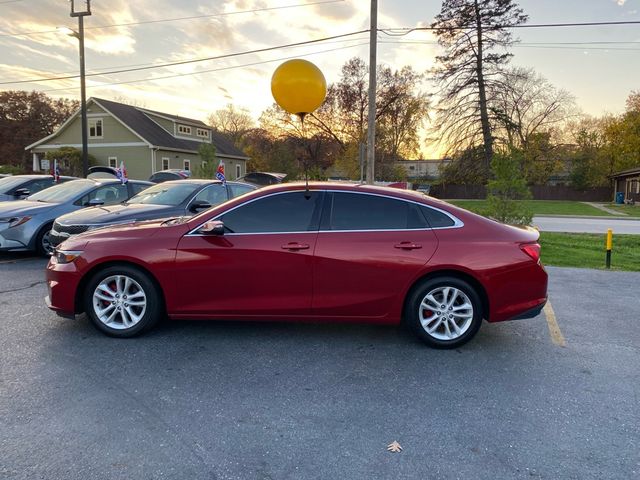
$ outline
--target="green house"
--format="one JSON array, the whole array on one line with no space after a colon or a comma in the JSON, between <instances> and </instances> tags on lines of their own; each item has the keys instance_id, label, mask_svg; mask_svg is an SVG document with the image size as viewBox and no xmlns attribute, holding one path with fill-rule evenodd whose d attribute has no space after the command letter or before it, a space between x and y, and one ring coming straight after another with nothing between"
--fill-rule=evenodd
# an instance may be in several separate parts
<instances>
[{"instance_id":1,"label":"green house","mask_svg":"<svg viewBox=\"0 0 640 480\"><path fill-rule=\"evenodd\" d=\"M101 165L116 167L124 161L129 178L146 180L155 172L171 168L193 170L202 163L198 150L202 143L212 143L216 148L216 156L225 163L226 179L233 180L245 174L248 157L241 151L224 135L215 131L201 121L163 113L144 108L92 97L87 102L88 152L95 157ZM32 154L34 171L43 171L43 160L46 152L63 147L82 148L80 111L76 111L55 133L25 147Z\"/></svg>"}]
</instances>

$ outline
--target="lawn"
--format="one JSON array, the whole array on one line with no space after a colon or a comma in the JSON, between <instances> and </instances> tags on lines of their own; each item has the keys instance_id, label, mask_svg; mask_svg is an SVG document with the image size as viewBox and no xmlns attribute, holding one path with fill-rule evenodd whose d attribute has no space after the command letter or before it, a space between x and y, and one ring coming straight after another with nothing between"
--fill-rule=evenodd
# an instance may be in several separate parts
<instances>
[{"instance_id":1,"label":"lawn","mask_svg":"<svg viewBox=\"0 0 640 480\"><path fill-rule=\"evenodd\" d=\"M640 205L626 205L612 204L608 204L605 206L620 213L624 213L630 216L636 217L640 217Z\"/></svg>"},{"instance_id":2,"label":"lawn","mask_svg":"<svg viewBox=\"0 0 640 480\"><path fill-rule=\"evenodd\" d=\"M544 214L551 215L571 215L600 216L607 217L612 215L582 202L572 201L529 200L522 200L517 202L524 204L531 210L534 215ZM487 200L450 200L448 202L471 211L482 214L487 208Z\"/></svg>"},{"instance_id":3,"label":"lawn","mask_svg":"<svg viewBox=\"0 0 640 480\"><path fill-rule=\"evenodd\" d=\"M542 247L541 252L542 264L552 266L605 269L605 234L591 234L541 232L540 242ZM612 270L640 271L640 235L614 235L612 255Z\"/></svg>"}]
</instances>

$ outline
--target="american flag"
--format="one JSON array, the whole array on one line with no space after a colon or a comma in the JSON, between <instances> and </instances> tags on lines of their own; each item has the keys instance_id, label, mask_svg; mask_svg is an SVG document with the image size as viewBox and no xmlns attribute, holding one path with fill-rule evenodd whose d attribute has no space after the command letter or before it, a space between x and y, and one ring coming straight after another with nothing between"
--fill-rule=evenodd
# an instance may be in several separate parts
<instances>
[{"instance_id":1,"label":"american flag","mask_svg":"<svg viewBox=\"0 0 640 480\"><path fill-rule=\"evenodd\" d=\"M54 162L51 168L51 174L54 178L54 183L58 183L60 179L60 172L58 164L57 159L54 159Z\"/></svg>"},{"instance_id":2,"label":"american flag","mask_svg":"<svg viewBox=\"0 0 640 480\"><path fill-rule=\"evenodd\" d=\"M215 176L217 180L219 180L224 184L226 183L226 179L224 171L224 164L222 160L220 160Z\"/></svg>"},{"instance_id":3,"label":"american flag","mask_svg":"<svg viewBox=\"0 0 640 480\"><path fill-rule=\"evenodd\" d=\"M124 162L122 161L121 160L120 167L116 169L116 173L118 180L119 178L123 185L124 184L128 181L127 174L127 173Z\"/></svg>"}]
</instances>

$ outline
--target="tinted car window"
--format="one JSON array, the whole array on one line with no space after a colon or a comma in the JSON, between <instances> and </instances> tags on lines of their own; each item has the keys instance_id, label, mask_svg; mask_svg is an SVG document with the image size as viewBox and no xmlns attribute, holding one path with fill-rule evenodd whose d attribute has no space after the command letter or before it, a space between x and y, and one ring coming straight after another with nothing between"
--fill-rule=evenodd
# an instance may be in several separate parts
<instances>
[{"instance_id":1,"label":"tinted car window","mask_svg":"<svg viewBox=\"0 0 640 480\"><path fill-rule=\"evenodd\" d=\"M128 196L127 185L119 183L114 183L114 184L102 186L90 192L89 194L85 195L76 203L80 205L85 205L90 201L95 199L100 200L106 205L111 205L124 202Z\"/></svg>"},{"instance_id":2,"label":"tinted car window","mask_svg":"<svg viewBox=\"0 0 640 480\"><path fill-rule=\"evenodd\" d=\"M412 204L404 201L380 196L350 193L334 193L330 219L330 229L335 230L385 230L415 228L421 228L419 217L410 207Z\"/></svg>"},{"instance_id":3,"label":"tinted car window","mask_svg":"<svg viewBox=\"0 0 640 480\"><path fill-rule=\"evenodd\" d=\"M278 194L256 200L240 207L224 215L220 218L230 232L235 233L293 232L300 232L318 230L320 208L324 192L289 192L291 193Z\"/></svg>"},{"instance_id":4,"label":"tinted car window","mask_svg":"<svg viewBox=\"0 0 640 480\"><path fill-rule=\"evenodd\" d=\"M454 225L454 221L450 217L443 213L437 210L427 207L420 207L422 212L426 218L430 226L433 228L449 227Z\"/></svg>"},{"instance_id":5,"label":"tinted car window","mask_svg":"<svg viewBox=\"0 0 640 480\"><path fill-rule=\"evenodd\" d=\"M149 188L149 184L143 184L128 182L132 192L134 196L135 195L148 188Z\"/></svg>"},{"instance_id":6,"label":"tinted car window","mask_svg":"<svg viewBox=\"0 0 640 480\"><path fill-rule=\"evenodd\" d=\"M52 178L48 178L36 180L24 186L29 190L31 195L40 191L53 185L54 181L53 176Z\"/></svg>"},{"instance_id":7,"label":"tinted car window","mask_svg":"<svg viewBox=\"0 0 640 480\"><path fill-rule=\"evenodd\" d=\"M249 192L255 190L255 188L249 185L237 184L233 184L229 183L227 185L231 192L231 198L236 197Z\"/></svg>"},{"instance_id":8,"label":"tinted car window","mask_svg":"<svg viewBox=\"0 0 640 480\"><path fill-rule=\"evenodd\" d=\"M207 202L213 206L221 203L227 200L227 194L225 186L219 184L215 184L217 185L212 185L205 188L196 195L194 201L203 201Z\"/></svg>"}]
</instances>

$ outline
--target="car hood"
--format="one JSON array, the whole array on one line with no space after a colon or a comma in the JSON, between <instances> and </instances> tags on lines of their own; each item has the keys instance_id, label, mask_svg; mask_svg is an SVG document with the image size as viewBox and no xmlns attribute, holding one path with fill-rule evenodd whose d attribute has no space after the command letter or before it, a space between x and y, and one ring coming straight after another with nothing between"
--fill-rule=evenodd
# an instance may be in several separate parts
<instances>
[{"instance_id":1,"label":"car hood","mask_svg":"<svg viewBox=\"0 0 640 480\"><path fill-rule=\"evenodd\" d=\"M170 206L146 204L130 204L126 205L121 204L109 206L93 207L87 208L62 216L57 219L57 223L64 225L87 225L119 223L150 220L169 217L183 214L183 209L174 206Z\"/></svg>"},{"instance_id":2,"label":"car hood","mask_svg":"<svg viewBox=\"0 0 640 480\"><path fill-rule=\"evenodd\" d=\"M5 202L0 204L0 217L24 215L34 215L45 212L54 208L59 205L54 203L48 203L25 200L18 200L20 201Z\"/></svg>"}]
</instances>

